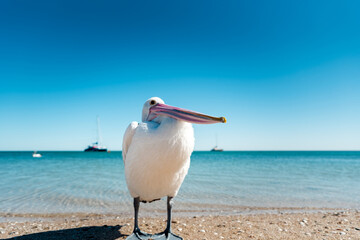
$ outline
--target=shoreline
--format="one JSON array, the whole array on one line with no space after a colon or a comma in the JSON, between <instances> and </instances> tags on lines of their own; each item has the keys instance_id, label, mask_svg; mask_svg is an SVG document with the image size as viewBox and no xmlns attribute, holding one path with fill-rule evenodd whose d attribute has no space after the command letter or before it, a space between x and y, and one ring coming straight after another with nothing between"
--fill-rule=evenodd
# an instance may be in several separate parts
<instances>
[{"instance_id":1,"label":"shoreline","mask_svg":"<svg viewBox=\"0 0 360 240\"><path fill-rule=\"evenodd\" d=\"M360 211L360 209L346 208L328 208L306 207L261 207L239 206L229 206L221 208L217 205L209 205L205 208L201 209L173 209L173 215L180 218L189 217L226 216L244 216L249 215L272 214L301 213L326 213L346 211ZM124 211L120 212L112 213L107 212L103 213L95 212L59 212L51 213L53 212L45 213L29 212L25 213L11 212L0 212L0 223L8 222L13 220L19 222L42 220L53 220L69 218L81 218L90 216L91 217L112 218L114 217L129 218L133 216L133 212ZM157 218L166 217L166 210L162 209L149 209L145 207L142 207L139 214L139 217L150 218Z\"/></svg>"},{"instance_id":2,"label":"shoreline","mask_svg":"<svg viewBox=\"0 0 360 240\"><path fill-rule=\"evenodd\" d=\"M263 213L228 214L224 215L204 212L204 214L193 213L186 216L174 211L172 224L174 233L181 236L185 239L302 239L360 239L360 211L356 209L314 209L304 208L295 210L299 212L286 212L284 208L272 208L273 212ZM32 239L37 239L41 240L52 239L125 239L127 235L132 233L133 219L132 214L101 214L81 213L21 214L0 213L0 218L7 219L7 221L0 222L0 239L15 239L19 240ZM164 230L166 222L166 213L153 217L143 216L140 211L139 225L142 230L151 233L160 232Z\"/></svg>"}]
</instances>

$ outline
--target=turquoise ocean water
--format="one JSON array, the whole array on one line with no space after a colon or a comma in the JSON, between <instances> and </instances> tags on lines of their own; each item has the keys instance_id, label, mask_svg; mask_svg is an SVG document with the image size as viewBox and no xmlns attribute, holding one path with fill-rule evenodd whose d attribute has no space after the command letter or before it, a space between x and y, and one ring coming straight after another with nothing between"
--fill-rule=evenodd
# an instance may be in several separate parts
<instances>
[{"instance_id":1,"label":"turquoise ocean water","mask_svg":"<svg viewBox=\"0 0 360 240\"><path fill-rule=\"evenodd\" d=\"M360 152L193 152L190 170L175 200L177 211L198 211L211 210L215 212L223 210L232 211L246 207L276 207L343 208L360 209ZM127 191L121 152L101 153L69 152L41 152L43 158L33 158L31 152L0 152L0 213L69 213L76 212L99 213L132 213L132 200ZM165 210L165 201L145 205L145 211L160 211Z\"/></svg>"}]
</instances>

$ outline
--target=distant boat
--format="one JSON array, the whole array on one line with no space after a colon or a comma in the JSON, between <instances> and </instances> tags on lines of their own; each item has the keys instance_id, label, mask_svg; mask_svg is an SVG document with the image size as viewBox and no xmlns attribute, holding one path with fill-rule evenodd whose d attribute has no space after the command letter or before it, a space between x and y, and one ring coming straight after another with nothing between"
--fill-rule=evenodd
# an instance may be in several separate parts
<instances>
[{"instance_id":1,"label":"distant boat","mask_svg":"<svg viewBox=\"0 0 360 240\"><path fill-rule=\"evenodd\" d=\"M38 151L33 151L35 152L31 155L35 158L39 158L43 156L39 153L36 152Z\"/></svg>"},{"instance_id":2,"label":"distant boat","mask_svg":"<svg viewBox=\"0 0 360 240\"><path fill-rule=\"evenodd\" d=\"M84 150L86 152L107 152L107 148L98 144L98 142L96 142L92 144L88 146L89 147Z\"/></svg>"},{"instance_id":3,"label":"distant boat","mask_svg":"<svg viewBox=\"0 0 360 240\"><path fill-rule=\"evenodd\" d=\"M216 145L215 147L211 149L211 151L216 152L221 152L224 150L220 148L219 149Z\"/></svg>"},{"instance_id":4,"label":"distant boat","mask_svg":"<svg viewBox=\"0 0 360 240\"><path fill-rule=\"evenodd\" d=\"M224 150L222 148L218 148L218 138L216 134L216 143L215 147L214 147L209 151L216 152L221 152Z\"/></svg>"},{"instance_id":5,"label":"distant boat","mask_svg":"<svg viewBox=\"0 0 360 240\"><path fill-rule=\"evenodd\" d=\"M102 145L102 140L100 132L100 120L98 116L97 118L97 141L94 143L88 146L84 151L87 152L106 152L108 151L106 147Z\"/></svg>"}]
</instances>

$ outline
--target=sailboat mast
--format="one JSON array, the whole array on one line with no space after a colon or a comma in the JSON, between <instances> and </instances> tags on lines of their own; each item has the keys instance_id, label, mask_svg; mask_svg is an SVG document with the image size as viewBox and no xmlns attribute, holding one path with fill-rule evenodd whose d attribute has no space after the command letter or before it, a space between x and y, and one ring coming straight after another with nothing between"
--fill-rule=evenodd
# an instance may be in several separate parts
<instances>
[{"instance_id":1,"label":"sailboat mast","mask_svg":"<svg viewBox=\"0 0 360 240\"><path fill-rule=\"evenodd\" d=\"M102 141L100 129L100 119L98 115L97 118L97 141L99 146L103 145L102 144Z\"/></svg>"}]
</instances>

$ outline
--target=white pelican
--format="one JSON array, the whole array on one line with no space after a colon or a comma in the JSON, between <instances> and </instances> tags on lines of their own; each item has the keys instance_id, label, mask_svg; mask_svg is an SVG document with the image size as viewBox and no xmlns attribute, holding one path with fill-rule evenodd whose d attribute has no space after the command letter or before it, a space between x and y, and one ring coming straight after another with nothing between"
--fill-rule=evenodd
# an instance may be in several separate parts
<instances>
[{"instance_id":1,"label":"white pelican","mask_svg":"<svg viewBox=\"0 0 360 240\"><path fill-rule=\"evenodd\" d=\"M183 239L171 232L171 220L172 198L176 196L181 185L188 171L190 164L190 156L194 148L194 131L191 123L206 124L221 122L226 123L225 117L214 117L183 109L164 104L163 100L157 97L152 97L145 102L142 112L142 123L132 122L127 128L123 139L122 152L125 168L125 173L128 189L131 195L134 199L134 212L135 214L133 234L128 237L127 240L145 239ZM167 225L165 231L161 233L153 235L142 232L138 226L138 214L140 202L150 202L161 199L163 197L167 197Z\"/></svg>"}]
</instances>

